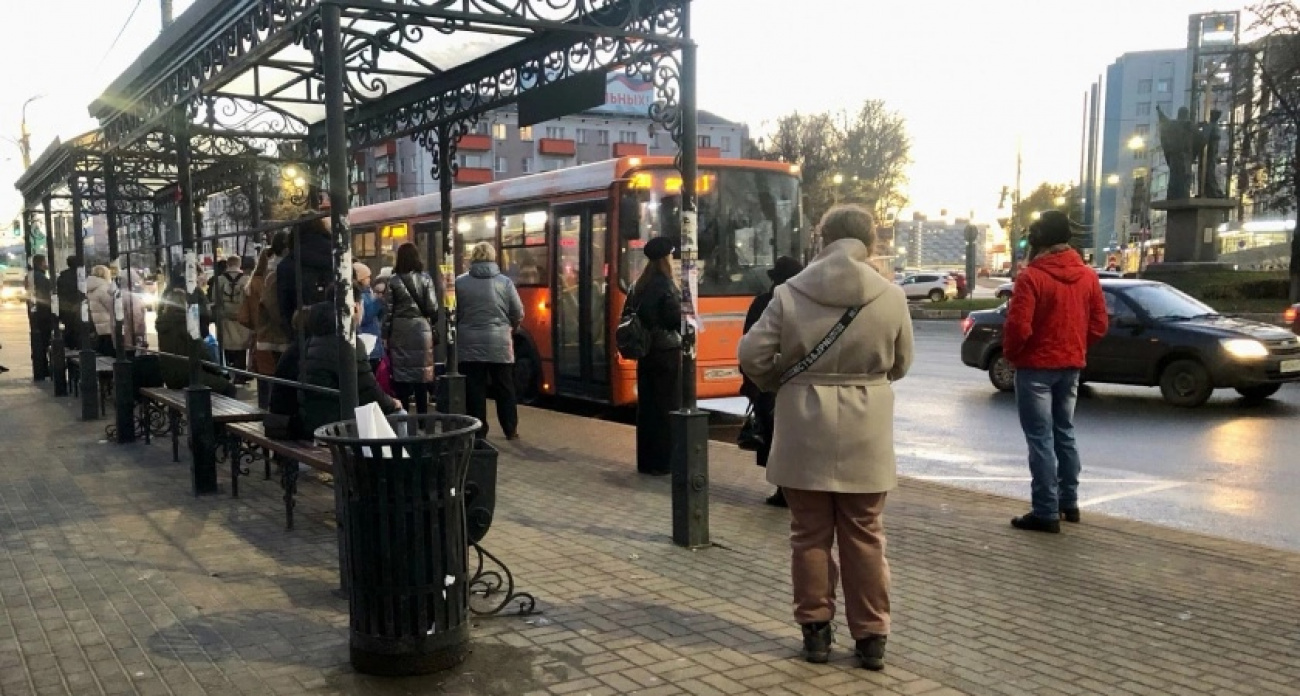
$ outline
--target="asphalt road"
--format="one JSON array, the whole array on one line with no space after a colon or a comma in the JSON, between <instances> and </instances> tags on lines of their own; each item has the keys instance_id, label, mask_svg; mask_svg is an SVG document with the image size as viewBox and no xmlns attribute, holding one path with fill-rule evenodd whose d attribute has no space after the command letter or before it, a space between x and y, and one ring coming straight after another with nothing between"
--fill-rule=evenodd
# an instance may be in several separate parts
<instances>
[{"instance_id":1,"label":"asphalt road","mask_svg":"<svg viewBox=\"0 0 1300 696\"><path fill-rule=\"evenodd\" d=\"M1188 410L1165 405L1156 389L1101 385L1084 387L1075 417L1084 468L1080 493L1084 514L1093 511L1300 551L1300 385L1288 385L1263 405L1245 405L1232 390L1219 391L1203 408ZM962 365L959 358L960 332L957 322L917 321L917 355L911 374L897 385L896 439L902 474L1029 499L1026 453L1012 395L997 393L984 373Z\"/></svg>"}]
</instances>

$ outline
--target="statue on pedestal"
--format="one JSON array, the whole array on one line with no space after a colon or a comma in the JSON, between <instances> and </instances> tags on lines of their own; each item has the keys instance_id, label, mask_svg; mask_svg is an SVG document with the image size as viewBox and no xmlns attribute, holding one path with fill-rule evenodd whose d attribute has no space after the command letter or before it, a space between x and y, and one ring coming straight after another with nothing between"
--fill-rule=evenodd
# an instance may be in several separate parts
<instances>
[{"instance_id":1,"label":"statue on pedestal","mask_svg":"<svg viewBox=\"0 0 1300 696\"><path fill-rule=\"evenodd\" d=\"M1171 119L1157 106L1159 125L1160 144L1170 171L1166 200L1178 200L1190 198L1192 178L1192 163L1201 148L1201 134L1190 118L1189 110L1185 107L1179 107L1177 118Z\"/></svg>"},{"instance_id":2,"label":"statue on pedestal","mask_svg":"<svg viewBox=\"0 0 1300 696\"><path fill-rule=\"evenodd\" d=\"M1224 198L1225 194L1217 173L1218 155L1221 137L1219 120L1223 113L1219 110L1211 110L1209 121L1201 124L1199 140L1203 148L1200 155L1198 196L1202 198Z\"/></svg>"}]
</instances>

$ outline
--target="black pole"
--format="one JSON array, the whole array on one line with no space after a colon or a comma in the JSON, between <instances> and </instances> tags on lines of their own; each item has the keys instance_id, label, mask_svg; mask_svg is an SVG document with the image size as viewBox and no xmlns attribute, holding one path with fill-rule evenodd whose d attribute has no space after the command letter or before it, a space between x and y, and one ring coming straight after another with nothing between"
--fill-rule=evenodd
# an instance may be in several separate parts
<instances>
[{"instance_id":1,"label":"black pole","mask_svg":"<svg viewBox=\"0 0 1300 696\"><path fill-rule=\"evenodd\" d=\"M50 344L50 368L53 384L54 396L61 397L68 395L65 346L60 328L60 313L55 270L55 249L51 198L47 195L42 201L45 225L48 276L51 284L51 324L52 334Z\"/></svg>"},{"instance_id":2,"label":"black pole","mask_svg":"<svg viewBox=\"0 0 1300 696\"><path fill-rule=\"evenodd\" d=\"M113 332L116 355L113 369L116 441L120 444L133 442L135 438L133 369L125 343L124 322L133 320L124 312L124 293L132 293L130 255L119 275L119 282L114 303ZM116 162L114 157L106 156L103 162L105 182L105 203L108 231L109 256L112 261L120 257L119 220L116 208ZM131 306L133 315L136 301L134 297Z\"/></svg>"},{"instance_id":3,"label":"black pole","mask_svg":"<svg viewBox=\"0 0 1300 696\"><path fill-rule=\"evenodd\" d=\"M45 352L47 347L42 335L41 330L45 323L39 312L35 289L35 268L32 260L34 248L33 231L35 212L25 205L23 212L23 233L24 253L28 296L26 302L27 316L29 323L29 339L31 364L34 381L41 381L47 369L48 356Z\"/></svg>"},{"instance_id":4,"label":"black pole","mask_svg":"<svg viewBox=\"0 0 1300 696\"><path fill-rule=\"evenodd\" d=\"M89 315L89 303L86 294L86 273L85 234L82 225L82 202L79 178L74 176L69 182L72 201L72 225L75 254L81 262L76 270L78 293L81 297L78 313L79 358L78 377L81 405L81 416L83 420L93 420L99 417L98 406L98 383L95 365L95 335L94 326Z\"/></svg>"},{"instance_id":5,"label":"black pole","mask_svg":"<svg viewBox=\"0 0 1300 696\"><path fill-rule=\"evenodd\" d=\"M673 538L676 545L691 548L709 546L708 414L697 408L697 363L696 324L699 320L698 298L694 296L697 258L697 182L698 170L697 153L696 48L690 37L690 3L684 3L682 11L682 33L687 43L682 47L680 81L681 103L680 168L682 176L681 202L682 214L681 233L682 289L689 302L682 309L690 314L691 321L682 321L682 409L672 414L672 482Z\"/></svg>"},{"instance_id":6,"label":"black pole","mask_svg":"<svg viewBox=\"0 0 1300 696\"><path fill-rule=\"evenodd\" d=\"M466 414L466 379L459 371L456 330L456 311L454 300L454 288L444 288L442 301L446 310L446 353L447 357L446 372L439 381L439 411L450 414ZM452 164L454 153L450 125L442 125L437 129L438 147L438 174L441 210L439 252L433 261L436 265L435 272L441 277L441 267L448 255L454 256L451 219L453 214L452 193L454 185ZM442 287L445 283L436 281L435 286Z\"/></svg>"},{"instance_id":7,"label":"black pole","mask_svg":"<svg viewBox=\"0 0 1300 696\"><path fill-rule=\"evenodd\" d=\"M190 435L192 491L195 496L217 492L217 480L215 427L212 416L211 391L202 381L202 367L200 363L202 328L186 321L192 345L189 356L189 385L186 389L187 416ZM184 273L187 316L198 315L196 265L199 248L199 242L195 227L189 129L189 114L183 105L174 115L173 128L174 144L176 149L178 205L180 217L180 232L184 255ZM171 276L171 269L167 269L167 278Z\"/></svg>"},{"instance_id":8,"label":"black pole","mask_svg":"<svg viewBox=\"0 0 1300 696\"><path fill-rule=\"evenodd\" d=\"M339 368L340 415L344 420L353 418L358 401L352 298L351 235L348 220L350 197L348 137L346 123L345 80L340 5L326 4L321 7L321 39L323 51L323 80L325 89L326 127L331 224L335 239L335 294L338 329L340 337ZM343 493L346 486L344 467L336 467L334 491L341 591L346 594L350 588L349 576L351 571L348 556L346 509ZM302 275L300 271L297 277L301 284Z\"/></svg>"}]
</instances>

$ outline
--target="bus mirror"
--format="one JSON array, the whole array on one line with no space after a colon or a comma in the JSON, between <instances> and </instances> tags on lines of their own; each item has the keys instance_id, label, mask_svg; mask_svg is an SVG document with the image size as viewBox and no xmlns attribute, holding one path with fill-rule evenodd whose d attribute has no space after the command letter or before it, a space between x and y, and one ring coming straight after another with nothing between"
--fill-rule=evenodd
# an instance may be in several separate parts
<instances>
[{"instance_id":1,"label":"bus mirror","mask_svg":"<svg viewBox=\"0 0 1300 696\"><path fill-rule=\"evenodd\" d=\"M618 220L620 238L626 240L640 238L640 206L636 194L626 194L620 202Z\"/></svg>"}]
</instances>

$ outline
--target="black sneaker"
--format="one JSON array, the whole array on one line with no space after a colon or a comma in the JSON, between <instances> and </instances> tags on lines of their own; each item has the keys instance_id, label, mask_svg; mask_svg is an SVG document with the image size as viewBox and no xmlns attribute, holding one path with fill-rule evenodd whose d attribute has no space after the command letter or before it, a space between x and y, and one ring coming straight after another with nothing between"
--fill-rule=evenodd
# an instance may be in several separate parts
<instances>
[{"instance_id":1,"label":"black sneaker","mask_svg":"<svg viewBox=\"0 0 1300 696\"><path fill-rule=\"evenodd\" d=\"M787 508L788 505L784 495L782 489L778 488L774 494L765 499L765 503L770 506L783 508Z\"/></svg>"},{"instance_id":2,"label":"black sneaker","mask_svg":"<svg viewBox=\"0 0 1300 696\"><path fill-rule=\"evenodd\" d=\"M1076 507L1072 508L1061 508L1060 513L1061 519L1067 522L1074 523L1079 523L1081 520L1080 509Z\"/></svg>"},{"instance_id":3,"label":"black sneaker","mask_svg":"<svg viewBox=\"0 0 1300 696\"><path fill-rule=\"evenodd\" d=\"M1022 530L1043 532L1056 534L1060 532L1060 522L1056 519L1046 519L1036 516L1030 513L1018 517L1012 518L1011 524L1014 528Z\"/></svg>"},{"instance_id":4,"label":"black sneaker","mask_svg":"<svg viewBox=\"0 0 1300 696\"><path fill-rule=\"evenodd\" d=\"M881 635L869 635L868 637L856 640L855 654L863 668L875 671L884 669L884 659L886 650L887 636Z\"/></svg>"},{"instance_id":5,"label":"black sneaker","mask_svg":"<svg viewBox=\"0 0 1300 696\"><path fill-rule=\"evenodd\" d=\"M806 624L801 625L803 635L804 649L803 653L806 661L810 663L823 664L828 662L831 646L834 640L833 629L829 622L822 622L818 623Z\"/></svg>"}]
</instances>

